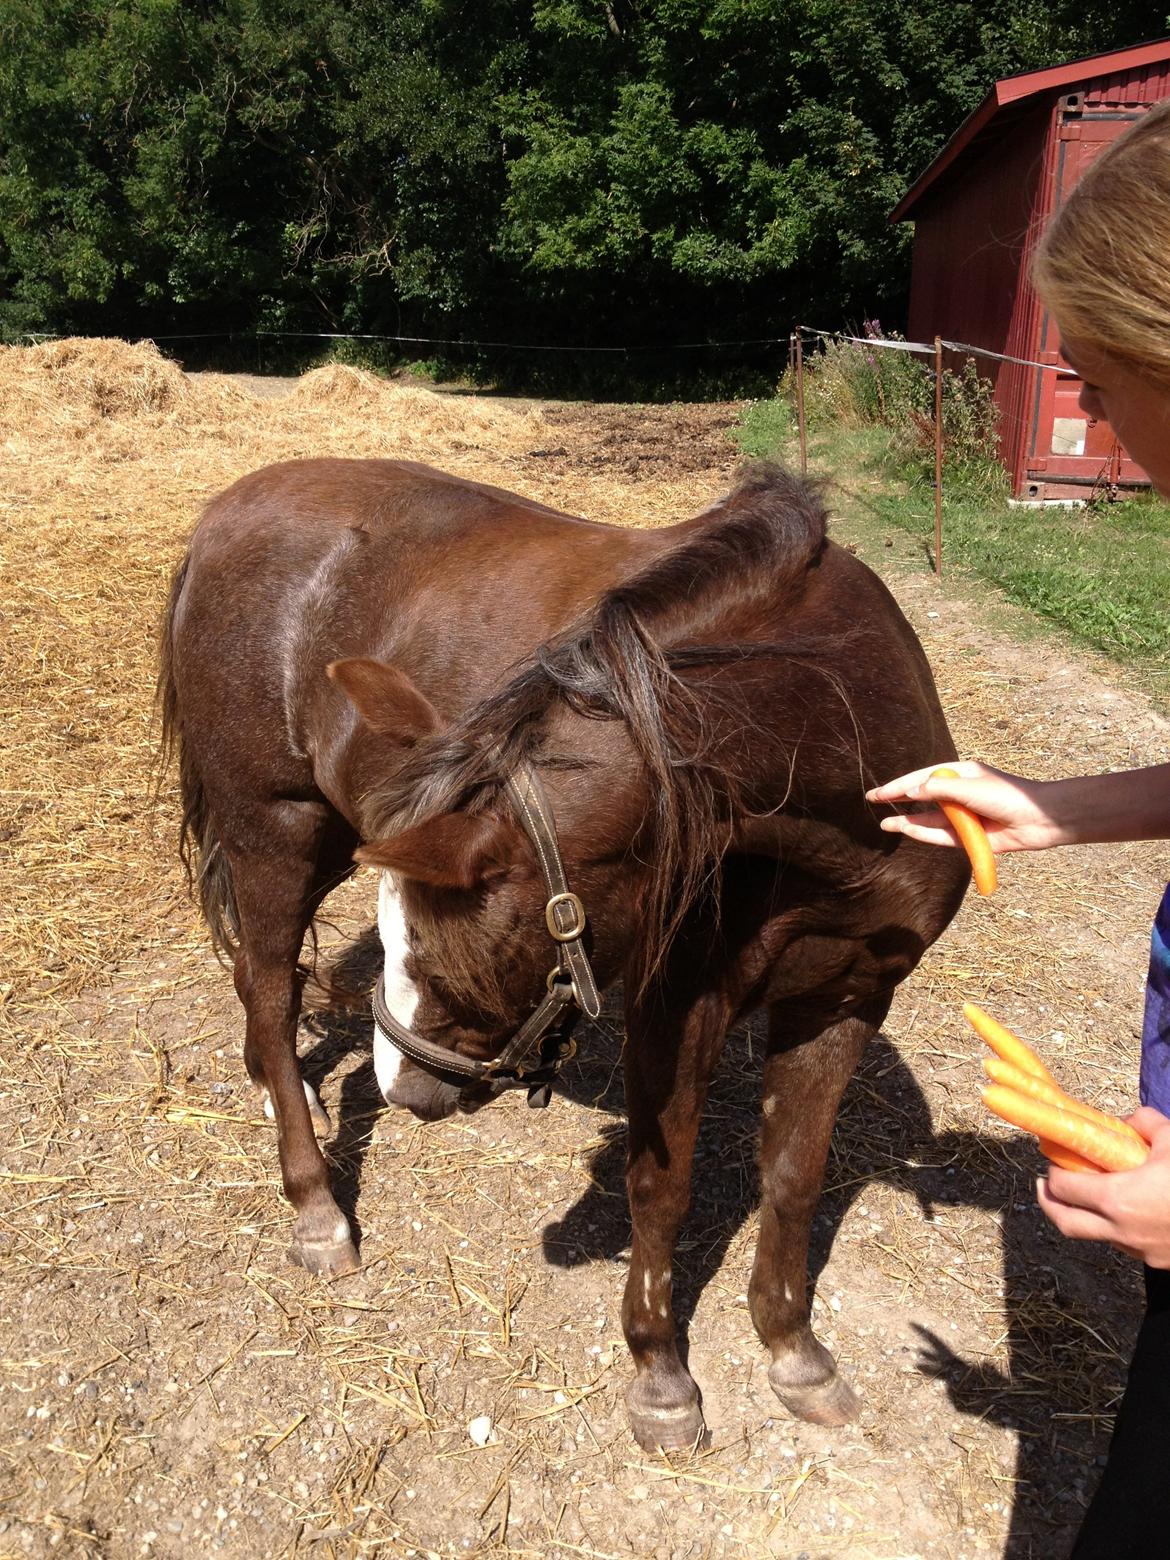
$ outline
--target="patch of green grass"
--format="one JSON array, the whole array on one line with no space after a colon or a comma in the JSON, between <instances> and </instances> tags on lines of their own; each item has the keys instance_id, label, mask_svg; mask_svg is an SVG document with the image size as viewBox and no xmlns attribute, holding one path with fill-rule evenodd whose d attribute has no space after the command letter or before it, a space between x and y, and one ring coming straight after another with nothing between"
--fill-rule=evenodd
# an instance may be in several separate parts
<instances>
[{"instance_id":1,"label":"patch of green grass","mask_svg":"<svg viewBox=\"0 0 1170 1560\"><path fill-rule=\"evenodd\" d=\"M779 459L785 454L794 430L794 419L788 403L780 398L752 401L742 412L735 434L736 442L745 456L755 459Z\"/></svg>"},{"instance_id":2,"label":"patch of green grass","mask_svg":"<svg viewBox=\"0 0 1170 1560\"><path fill-rule=\"evenodd\" d=\"M1158 698L1170 658L1170 505L1153 495L1075 508L1009 508L1002 479L978 463L944 473L943 542L945 566L976 576L999 589L1006 598L1137 673ZM934 504L930 480L898 458L889 430L872 424L862 428L819 428L812 449L812 468L839 480L848 520L867 530L899 530L921 541L921 566L928 569L933 552ZM757 403L746 413L737 436L745 453L792 460L793 442L786 404L771 412L768 403Z\"/></svg>"},{"instance_id":3,"label":"patch of green grass","mask_svg":"<svg viewBox=\"0 0 1170 1560\"><path fill-rule=\"evenodd\" d=\"M1005 502L970 496L960 488L948 494L944 483L943 532L945 555L1001 589L1010 600L1059 625L1066 632L1121 662L1141 662L1149 671L1164 670L1170 661L1170 507L1154 498L1068 510L1009 508ZM900 494L887 491L875 496L874 511L884 522L929 540L934 534L933 495L919 491Z\"/></svg>"}]
</instances>

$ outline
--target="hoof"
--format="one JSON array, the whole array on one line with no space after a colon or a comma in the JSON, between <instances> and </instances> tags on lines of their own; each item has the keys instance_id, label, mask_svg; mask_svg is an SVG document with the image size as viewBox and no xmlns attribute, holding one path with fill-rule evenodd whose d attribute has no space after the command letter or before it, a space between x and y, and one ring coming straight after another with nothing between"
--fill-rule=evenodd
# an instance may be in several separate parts
<instances>
[{"instance_id":1,"label":"hoof","mask_svg":"<svg viewBox=\"0 0 1170 1560\"><path fill-rule=\"evenodd\" d=\"M289 1260L324 1279L334 1279L360 1271L360 1260L354 1242L348 1238L337 1241L294 1241L288 1252Z\"/></svg>"},{"instance_id":2,"label":"hoof","mask_svg":"<svg viewBox=\"0 0 1170 1560\"><path fill-rule=\"evenodd\" d=\"M822 1382L814 1384L801 1384L786 1382L779 1376L777 1364L773 1364L769 1371L769 1383L782 1404L794 1417L820 1426L837 1427L853 1422L859 1415L861 1408L860 1400L845 1378L836 1372Z\"/></svg>"},{"instance_id":3,"label":"hoof","mask_svg":"<svg viewBox=\"0 0 1170 1560\"><path fill-rule=\"evenodd\" d=\"M674 1407L656 1405L638 1401L649 1395L639 1390L639 1383L636 1379L627 1392L626 1397L632 1431L639 1446L645 1451L697 1449L706 1440L707 1432L702 1412L697 1400Z\"/></svg>"}]
</instances>

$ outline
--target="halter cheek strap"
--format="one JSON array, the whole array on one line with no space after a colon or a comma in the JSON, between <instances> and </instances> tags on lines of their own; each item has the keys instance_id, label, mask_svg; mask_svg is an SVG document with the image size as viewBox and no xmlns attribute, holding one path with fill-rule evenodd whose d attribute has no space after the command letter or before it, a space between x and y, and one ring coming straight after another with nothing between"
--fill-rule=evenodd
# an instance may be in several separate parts
<instances>
[{"instance_id":1,"label":"halter cheek strap","mask_svg":"<svg viewBox=\"0 0 1170 1560\"><path fill-rule=\"evenodd\" d=\"M485 1061L462 1056L414 1033L395 1018L385 1003L384 975L380 975L372 997L373 1016L380 1031L403 1055L441 1080L454 1083L487 1082L497 1089L528 1087L530 1105L547 1106L552 1084L562 1064L576 1052L570 1032L580 1012L595 1019L600 1011L600 998L583 941L587 920L582 900L569 889L560 855L550 805L535 771L523 764L507 781L507 789L523 828L534 846L546 888L545 927L557 950L557 961L548 975L547 992L533 1012L493 1060ZM539 1045L539 1055L530 1064L530 1056Z\"/></svg>"},{"instance_id":2,"label":"halter cheek strap","mask_svg":"<svg viewBox=\"0 0 1170 1560\"><path fill-rule=\"evenodd\" d=\"M595 981L582 939L586 926L586 913L581 899L570 891L558 847L554 820L546 794L534 770L524 764L506 783L521 822L536 851L549 897L545 907L546 930L558 947L557 969L571 978L573 1001L592 1020L599 1015L601 1004Z\"/></svg>"}]
</instances>

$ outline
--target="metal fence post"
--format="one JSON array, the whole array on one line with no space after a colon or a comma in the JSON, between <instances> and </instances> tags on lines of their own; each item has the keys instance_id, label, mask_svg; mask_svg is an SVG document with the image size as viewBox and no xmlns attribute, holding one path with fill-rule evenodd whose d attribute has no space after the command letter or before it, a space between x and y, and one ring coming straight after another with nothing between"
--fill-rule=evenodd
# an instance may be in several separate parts
<instances>
[{"instance_id":1,"label":"metal fence post","mask_svg":"<svg viewBox=\"0 0 1170 1560\"><path fill-rule=\"evenodd\" d=\"M802 477L807 475L807 444L804 397L804 369L802 327L796 326L795 341L797 401L801 470Z\"/></svg>"},{"instance_id":2,"label":"metal fence post","mask_svg":"<svg viewBox=\"0 0 1170 1560\"><path fill-rule=\"evenodd\" d=\"M942 575L942 338L937 335L934 339L934 574Z\"/></svg>"}]
</instances>

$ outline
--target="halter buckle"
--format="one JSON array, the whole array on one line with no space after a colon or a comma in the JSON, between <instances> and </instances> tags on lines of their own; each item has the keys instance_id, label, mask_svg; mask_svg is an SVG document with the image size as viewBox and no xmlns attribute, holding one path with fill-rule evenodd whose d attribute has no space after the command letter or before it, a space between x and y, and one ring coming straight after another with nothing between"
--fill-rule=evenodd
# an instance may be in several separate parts
<instances>
[{"instance_id":1,"label":"halter buckle","mask_svg":"<svg viewBox=\"0 0 1170 1560\"><path fill-rule=\"evenodd\" d=\"M504 1075L505 1069L500 1066L499 1058L482 1063L482 1071L480 1075L483 1081L490 1082ZM525 1075L525 1069L521 1066L512 1065L506 1069L508 1074L521 1080Z\"/></svg>"},{"instance_id":2,"label":"halter buckle","mask_svg":"<svg viewBox=\"0 0 1170 1560\"><path fill-rule=\"evenodd\" d=\"M545 909L546 926L553 940L562 944L581 938L586 926L586 914L582 901L575 893L564 891L553 895L547 902ZM556 912L561 905L568 905L573 911L573 924L568 928L562 928L557 919Z\"/></svg>"}]
</instances>

